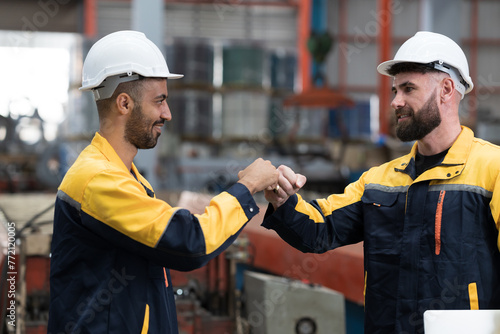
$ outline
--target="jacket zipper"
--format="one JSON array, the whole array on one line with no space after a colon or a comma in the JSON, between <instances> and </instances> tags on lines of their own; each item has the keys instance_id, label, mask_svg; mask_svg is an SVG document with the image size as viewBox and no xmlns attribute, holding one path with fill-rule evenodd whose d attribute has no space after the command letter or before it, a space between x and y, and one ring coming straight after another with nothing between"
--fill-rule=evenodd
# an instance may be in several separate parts
<instances>
[{"instance_id":1,"label":"jacket zipper","mask_svg":"<svg viewBox=\"0 0 500 334\"><path fill-rule=\"evenodd\" d=\"M443 206L444 198L446 192L445 190L441 190L440 192L438 201L437 206L435 218L435 254L439 256L441 249L441 236L442 210Z\"/></svg>"}]
</instances>

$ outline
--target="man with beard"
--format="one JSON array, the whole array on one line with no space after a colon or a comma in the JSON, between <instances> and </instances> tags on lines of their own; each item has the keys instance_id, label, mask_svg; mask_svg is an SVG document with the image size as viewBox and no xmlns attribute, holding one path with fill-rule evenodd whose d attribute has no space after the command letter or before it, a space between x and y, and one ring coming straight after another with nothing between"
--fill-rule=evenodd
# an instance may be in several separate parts
<instances>
[{"instance_id":1,"label":"man with beard","mask_svg":"<svg viewBox=\"0 0 500 334\"><path fill-rule=\"evenodd\" d=\"M214 197L202 215L191 214L188 210L172 206L156 197L151 185L139 172L133 162L138 150L152 148L156 145L164 124L172 118L167 102L168 95L167 79L176 79L183 76L170 73L161 51L144 34L133 31L121 31L104 37L95 43L88 53L83 66L82 90L92 90L97 104L100 124L99 129L89 146L85 148L65 176L58 190L55 207L54 228L51 250L49 333L117 333L178 333L174 296L169 269L186 271L201 267L232 244L247 222L260 211L252 195L267 188L273 189L277 184L279 173L269 161L258 159L238 174L239 181L227 190Z\"/></svg>"},{"instance_id":2,"label":"man with beard","mask_svg":"<svg viewBox=\"0 0 500 334\"><path fill-rule=\"evenodd\" d=\"M500 187L500 147L475 137L470 129L460 125L458 113L460 101L473 87L464 53L455 42L443 35L427 32L419 32L400 47L393 60L378 65L379 73L393 77L394 98L391 104L397 120L396 134L403 141L416 141L409 154L368 170L356 181L347 186L344 193L307 202L297 193L307 180L286 166L280 166L279 190L264 192L270 204L263 223L264 227L275 230L287 243L304 252L322 253L343 245L364 241L365 291L365 333L423 333L423 312L433 309L500 309Z\"/></svg>"}]
</instances>

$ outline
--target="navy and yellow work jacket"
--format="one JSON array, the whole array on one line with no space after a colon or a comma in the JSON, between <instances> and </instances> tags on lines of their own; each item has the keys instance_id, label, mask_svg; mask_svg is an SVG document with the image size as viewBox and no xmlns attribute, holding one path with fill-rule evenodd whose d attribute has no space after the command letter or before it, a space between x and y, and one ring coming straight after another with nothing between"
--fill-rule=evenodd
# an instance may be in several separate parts
<instances>
[{"instance_id":1,"label":"navy and yellow work jacket","mask_svg":"<svg viewBox=\"0 0 500 334\"><path fill-rule=\"evenodd\" d=\"M198 268L216 256L232 243L248 220L258 213L258 207L247 188L238 183L213 198L203 215L194 215L185 209L171 206L162 200L156 199L149 183L140 175L135 166L129 171L109 143L97 133L92 142L81 154L65 176L57 194L52 245L50 287L50 308L48 332L52 334L67 333L111 333L118 334L135 333L178 333L173 291L168 268L183 271Z\"/></svg>"},{"instance_id":2,"label":"navy and yellow work jacket","mask_svg":"<svg viewBox=\"0 0 500 334\"><path fill-rule=\"evenodd\" d=\"M410 154L370 169L361 176L359 180L349 185L342 194L307 202L299 195L294 195L273 213L272 206L267 211L263 226L274 230L288 243L301 251L320 253L345 245L364 241L365 291L365 333L423 333L423 311L430 309L500 309L500 241L499 237L500 193L500 147L476 138L470 129L463 127L461 133L440 164L415 177L415 165L416 143Z\"/></svg>"}]
</instances>

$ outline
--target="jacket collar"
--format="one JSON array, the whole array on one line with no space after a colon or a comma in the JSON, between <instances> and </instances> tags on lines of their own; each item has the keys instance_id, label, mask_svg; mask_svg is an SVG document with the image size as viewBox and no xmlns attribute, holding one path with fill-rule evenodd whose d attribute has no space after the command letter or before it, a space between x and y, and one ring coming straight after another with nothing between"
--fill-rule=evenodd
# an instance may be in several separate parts
<instances>
[{"instance_id":1,"label":"jacket collar","mask_svg":"<svg viewBox=\"0 0 500 334\"><path fill-rule=\"evenodd\" d=\"M462 125L462 130L459 136L450 149L444 160L442 164L447 165L465 164L470 153L474 136L474 134L472 130Z\"/></svg>"},{"instance_id":2,"label":"jacket collar","mask_svg":"<svg viewBox=\"0 0 500 334\"><path fill-rule=\"evenodd\" d=\"M104 156L107 160L117 166L132 177L141 183L150 197L154 197L154 193L151 186L147 180L142 176L133 162L130 171L127 170L127 168L123 162L109 142L102 136L97 132L96 132L91 144L97 148ZM134 174L132 176L131 172Z\"/></svg>"},{"instance_id":3,"label":"jacket collar","mask_svg":"<svg viewBox=\"0 0 500 334\"><path fill-rule=\"evenodd\" d=\"M455 167L456 171L452 174L448 173L446 179L453 175L458 175L461 171L466 162L470 152L474 136L473 130L461 125L462 130L458 137L449 150L440 166L444 166ZM418 144L416 141L410 153L401 158L401 164L394 168L396 171L403 172L409 175L415 180L415 160ZM427 175L427 172L423 173Z\"/></svg>"},{"instance_id":4,"label":"jacket collar","mask_svg":"<svg viewBox=\"0 0 500 334\"><path fill-rule=\"evenodd\" d=\"M118 166L125 171L127 171L127 168L123 162L109 142L102 136L97 132L96 132L91 144L97 148L105 157L109 161ZM134 166L131 167L134 168Z\"/></svg>"}]
</instances>

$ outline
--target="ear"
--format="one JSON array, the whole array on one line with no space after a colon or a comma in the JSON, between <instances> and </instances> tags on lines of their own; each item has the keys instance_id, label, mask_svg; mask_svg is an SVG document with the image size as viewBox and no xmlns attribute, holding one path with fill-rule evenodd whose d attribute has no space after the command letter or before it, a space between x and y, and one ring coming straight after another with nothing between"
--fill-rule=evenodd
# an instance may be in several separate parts
<instances>
[{"instance_id":1,"label":"ear","mask_svg":"<svg viewBox=\"0 0 500 334\"><path fill-rule=\"evenodd\" d=\"M117 109L120 114L124 115L128 114L132 110L134 106L134 102L132 98L126 93L122 93L117 96L116 101L115 99Z\"/></svg>"},{"instance_id":2,"label":"ear","mask_svg":"<svg viewBox=\"0 0 500 334\"><path fill-rule=\"evenodd\" d=\"M440 94L440 99L442 103L448 102L453 96L453 94L456 90L454 81L450 78L448 77L443 79Z\"/></svg>"}]
</instances>

